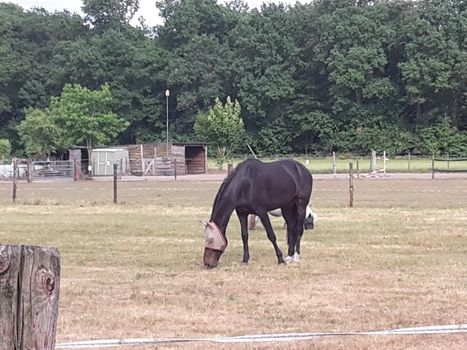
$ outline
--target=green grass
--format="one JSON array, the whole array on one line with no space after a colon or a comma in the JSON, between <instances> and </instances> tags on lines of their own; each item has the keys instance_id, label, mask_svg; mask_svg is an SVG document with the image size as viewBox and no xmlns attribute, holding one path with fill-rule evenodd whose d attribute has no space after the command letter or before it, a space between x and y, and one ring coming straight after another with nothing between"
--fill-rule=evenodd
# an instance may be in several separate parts
<instances>
[{"instance_id":1,"label":"green grass","mask_svg":"<svg viewBox=\"0 0 467 350\"><path fill-rule=\"evenodd\" d=\"M412 157L409 162L408 157L396 157L394 158L389 158L386 163L386 172L391 173L405 173L409 172L418 173L432 172L432 158L426 158ZM370 157L354 157L336 156L336 173L347 173L349 169L349 162L352 162L354 170L357 171L357 159L360 173L367 173L371 171L371 162ZM332 157L310 157L300 156L293 158L307 165L307 166L313 173L320 174L324 174L333 173L333 161ZM467 160L463 161L435 161L435 168L445 170L463 170L467 173ZM207 168L211 171L217 171L218 167L213 159L209 159ZM381 156L377 160L376 169L381 170L385 167ZM231 161L235 166L244 159L235 159ZM280 159L279 156L274 158L266 158L261 160L270 161ZM227 169L227 163L225 163L223 169Z\"/></svg>"}]
</instances>

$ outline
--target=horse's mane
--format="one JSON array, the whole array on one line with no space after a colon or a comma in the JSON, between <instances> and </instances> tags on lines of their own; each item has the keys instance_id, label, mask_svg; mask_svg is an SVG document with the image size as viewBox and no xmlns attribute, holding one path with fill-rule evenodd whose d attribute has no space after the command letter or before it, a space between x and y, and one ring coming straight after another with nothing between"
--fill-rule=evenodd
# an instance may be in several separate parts
<instances>
[{"instance_id":1,"label":"horse's mane","mask_svg":"<svg viewBox=\"0 0 467 350\"><path fill-rule=\"evenodd\" d=\"M234 168L227 176L223 181L216 195L213 206L213 211L214 213L214 208L216 208L218 203L222 197L226 189L231 182L236 173L236 169L238 168Z\"/></svg>"}]
</instances>

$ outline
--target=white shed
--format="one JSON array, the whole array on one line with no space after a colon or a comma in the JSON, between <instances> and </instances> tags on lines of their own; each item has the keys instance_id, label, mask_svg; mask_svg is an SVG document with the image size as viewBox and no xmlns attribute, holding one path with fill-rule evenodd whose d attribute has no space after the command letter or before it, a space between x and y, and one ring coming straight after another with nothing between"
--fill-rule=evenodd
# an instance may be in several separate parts
<instances>
[{"instance_id":1,"label":"white shed","mask_svg":"<svg viewBox=\"0 0 467 350\"><path fill-rule=\"evenodd\" d=\"M118 164L119 173L123 174L127 174L127 169L129 156L128 149L120 148L100 148L98 149L93 149L91 152L91 156L92 172L93 176L109 176L113 174L113 164Z\"/></svg>"}]
</instances>

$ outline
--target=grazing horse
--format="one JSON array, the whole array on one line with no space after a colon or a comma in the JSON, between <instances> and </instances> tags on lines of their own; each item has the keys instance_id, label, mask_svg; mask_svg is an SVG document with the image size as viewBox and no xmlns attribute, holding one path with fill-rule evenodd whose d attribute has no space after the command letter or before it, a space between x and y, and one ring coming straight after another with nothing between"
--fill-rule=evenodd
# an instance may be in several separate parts
<instances>
[{"instance_id":1,"label":"grazing horse","mask_svg":"<svg viewBox=\"0 0 467 350\"><path fill-rule=\"evenodd\" d=\"M274 248L279 264L285 263L282 253L277 244L275 235L268 215L269 211L280 208L287 224L288 258L297 257L300 253L300 242L303 232L306 209L311 196L313 179L309 170L302 164L293 160L282 160L269 163L265 163L254 159L248 159L240 164L222 183L215 198L209 223L205 221L205 238L204 265L211 268L217 266L218 262L228 243L226 236L226 230L231 215L234 209L240 221L243 246L243 264L249 262L248 232L247 218L249 214L257 215L260 219Z\"/></svg>"}]
</instances>

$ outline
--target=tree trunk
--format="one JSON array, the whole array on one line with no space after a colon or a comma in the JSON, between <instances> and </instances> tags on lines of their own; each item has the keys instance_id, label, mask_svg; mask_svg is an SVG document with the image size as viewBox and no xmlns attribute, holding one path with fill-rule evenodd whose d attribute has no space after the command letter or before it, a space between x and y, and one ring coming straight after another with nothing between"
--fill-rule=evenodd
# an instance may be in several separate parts
<instances>
[{"instance_id":1,"label":"tree trunk","mask_svg":"<svg viewBox=\"0 0 467 350\"><path fill-rule=\"evenodd\" d=\"M53 350L55 346L56 324L58 313L60 266L60 259L59 252L54 248L48 248L13 245L0 245L0 350L27 350L31 349L40 350Z\"/></svg>"},{"instance_id":2,"label":"tree trunk","mask_svg":"<svg viewBox=\"0 0 467 350\"><path fill-rule=\"evenodd\" d=\"M357 105L360 106L362 105L362 93L360 88L357 88L355 91L355 100Z\"/></svg>"},{"instance_id":3,"label":"tree trunk","mask_svg":"<svg viewBox=\"0 0 467 350\"><path fill-rule=\"evenodd\" d=\"M452 103L452 119L456 127L459 127L460 122L458 116L458 97L456 94L453 98Z\"/></svg>"},{"instance_id":4,"label":"tree trunk","mask_svg":"<svg viewBox=\"0 0 467 350\"><path fill-rule=\"evenodd\" d=\"M419 102L417 102L416 115L416 125L420 125L422 121L422 112L421 103Z\"/></svg>"}]
</instances>

